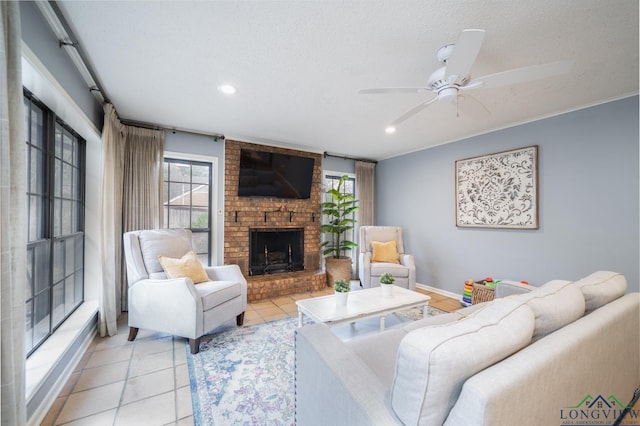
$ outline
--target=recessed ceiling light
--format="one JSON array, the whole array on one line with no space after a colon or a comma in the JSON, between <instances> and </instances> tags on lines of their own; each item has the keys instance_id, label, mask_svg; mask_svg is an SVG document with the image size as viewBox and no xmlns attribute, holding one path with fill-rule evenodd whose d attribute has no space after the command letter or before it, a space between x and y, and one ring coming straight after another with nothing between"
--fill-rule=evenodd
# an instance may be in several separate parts
<instances>
[{"instance_id":1,"label":"recessed ceiling light","mask_svg":"<svg viewBox=\"0 0 640 426\"><path fill-rule=\"evenodd\" d=\"M392 134L395 133L396 129L394 126L389 126L385 128L385 132L388 134Z\"/></svg>"},{"instance_id":2,"label":"recessed ceiling light","mask_svg":"<svg viewBox=\"0 0 640 426\"><path fill-rule=\"evenodd\" d=\"M224 84L219 86L218 85L218 90L223 93L228 95L235 94L237 90L235 87L229 84Z\"/></svg>"}]
</instances>

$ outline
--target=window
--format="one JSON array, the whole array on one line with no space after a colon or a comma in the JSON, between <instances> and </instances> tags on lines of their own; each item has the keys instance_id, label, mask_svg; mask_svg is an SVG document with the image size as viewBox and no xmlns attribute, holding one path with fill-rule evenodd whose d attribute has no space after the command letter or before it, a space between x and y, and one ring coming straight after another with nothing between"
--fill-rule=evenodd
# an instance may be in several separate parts
<instances>
[{"instance_id":1,"label":"window","mask_svg":"<svg viewBox=\"0 0 640 426\"><path fill-rule=\"evenodd\" d=\"M336 188L342 176L346 175L350 177L343 183L342 192L356 196L355 189L355 175L344 173L324 171L323 188L323 192L331 188ZM358 240L355 229L353 229L344 234L345 239L354 242ZM352 272L355 274L356 263L358 256L356 249L352 249L349 254L353 261L352 264ZM352 219L356 219L355 213L352 213ZM327 221L327 217L323 217L323 222Z\"/></svg>"},{"instance_id":2,"label":"window","mask_svg":"<svg viewBox=\"0 0 640 426\"><path fill-rule=\"evenodd\" d=\"M202 263L206 265L211 265L212 219L212 187L213 165L209 162L172 158L164 158L164 224L166 228L186 228L192 231L194 249Z\"/></svg>"},{"instance_id":3,"label":"window","mask_svg":"<svg viewBox=\"0 0 640 426\"><path fill-rule=\"evenodd\" d=\"M25 93L24 101L25 113L28 184L27 188L28 212L27 276L26 303L26 351L29 356L84 300L84 209L85 143L76 133L29 93Z\"/></svg>"}]
</instances>

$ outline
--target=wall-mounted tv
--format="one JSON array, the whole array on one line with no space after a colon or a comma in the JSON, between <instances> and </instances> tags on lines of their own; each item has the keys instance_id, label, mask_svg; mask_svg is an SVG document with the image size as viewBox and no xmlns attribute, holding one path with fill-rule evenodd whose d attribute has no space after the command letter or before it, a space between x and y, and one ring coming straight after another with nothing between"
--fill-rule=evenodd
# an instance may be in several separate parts
<instances>
[{"instance_id":1,"label":"wall-mounted tv","mask_svg":"<svg viewBox=\"0 0 640 426\"><path fill-rule=\"evenodd\" d=\"M312 184L314 164L314 158L248 149L241 149L239 177L238 196L257 197L271 197L297 199L309 199Z\"/></svg>"}]
</instances>

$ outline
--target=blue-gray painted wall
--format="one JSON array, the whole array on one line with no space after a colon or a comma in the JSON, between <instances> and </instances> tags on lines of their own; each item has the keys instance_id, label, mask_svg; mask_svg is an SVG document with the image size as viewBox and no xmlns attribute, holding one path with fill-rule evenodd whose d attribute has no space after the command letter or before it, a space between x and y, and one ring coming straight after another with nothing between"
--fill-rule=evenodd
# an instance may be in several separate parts
<instances>
[{"instance_id":1,"label":"blue-gray painted wall","mask_svg":"<svg viewBox=\"0 0 640 426\"><path fill-rule=\"evenodd\" d=\"M102 129L102 125L104 116L101 104L92 94L71 60L65 51L59 45L59 41L49 27L35 3L30 1L20 2L22 39L82 110L97 129Z\"/></svg>"},{"instance_id":2,"label":"blue-gray painted wall","mask_svg":"<svg viewBox=\"0 0 640 426\"><path fill-rule=\"evenodd\" d=\"M522 280L537 284L553 279L576 280L598 270L610 270L625 273L631 291L638 291L639 247L639 122L638 96L628 98L393 158L379 162L376 174L376 220L378 225L398 225L404 228L405 251L415 256L418 282L460 294L465 280L487 277ZM454 181L454 162L458 160L538 144L539 196L539 230L505 230L457 228L455 224Z\"/></svg>"}]
</instances>

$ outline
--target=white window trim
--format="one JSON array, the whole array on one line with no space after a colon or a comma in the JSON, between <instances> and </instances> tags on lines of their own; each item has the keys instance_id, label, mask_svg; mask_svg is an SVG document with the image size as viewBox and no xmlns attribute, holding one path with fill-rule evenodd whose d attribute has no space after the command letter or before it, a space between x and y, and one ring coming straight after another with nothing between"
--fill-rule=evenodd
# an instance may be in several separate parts
<instances>
[{"instance_id":1,"label":"white window trim","mask_svg":"<svg viewBox=\"0 0 640 426\"><path fill-rule=\"evenodd\" d=\"M218 238L218 222L217 218L219 213L218 210L218 188L220 183L218 181L218 157L208 156L197 154L186 153L171 151L164 151L164 157L173 159L193 161L208 163L212 164L211 178L212 176L211 195L210 204L212 214L210 220L211 227L210 252L212 265L217 264L218 255L216 242Z\"/></svg>"}]
</instances>

